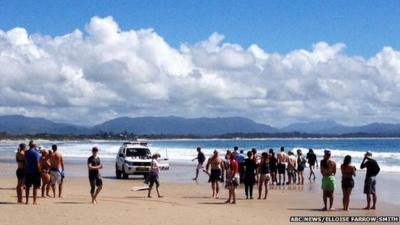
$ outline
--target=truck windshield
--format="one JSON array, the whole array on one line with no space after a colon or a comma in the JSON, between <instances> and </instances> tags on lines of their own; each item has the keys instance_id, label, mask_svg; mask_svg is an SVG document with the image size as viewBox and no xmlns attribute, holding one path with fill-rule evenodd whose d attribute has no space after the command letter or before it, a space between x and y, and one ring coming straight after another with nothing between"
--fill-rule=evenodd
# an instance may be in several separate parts
<instances>
[{"instance_id":1,"label":"truck windshield","mask_svg":"<svg viewBox=\"0 0 400 225\"><path fill-rule=\"evenodd\" d=\"M150 156L150 152L149 149L141 148L129 148L127 149L126 150L126 156L131 157L148 157Z\"/></svg>"}]
</instances>

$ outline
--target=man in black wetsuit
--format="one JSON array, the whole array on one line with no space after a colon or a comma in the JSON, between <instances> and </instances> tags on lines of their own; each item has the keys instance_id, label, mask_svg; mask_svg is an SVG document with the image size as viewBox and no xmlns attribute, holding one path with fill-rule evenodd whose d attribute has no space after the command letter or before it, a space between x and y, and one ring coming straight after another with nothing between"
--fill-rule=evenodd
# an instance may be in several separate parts
<instances>
[{"instance_id":1,"label":"man in black wetsuit","mask_svg":"<svg viewBox=\"0 0 400 225\"><path fill-rule=\"evenodd\" d=\"M375 185L376 187L376 177L380 171L380 168L376 160L372 159L372 153L368 152L365 155L360 167L362 169L366 168L367 169L366 174L364 186L364 194L366 194L367 200L367 205L364 209L368 210L371 209L376 209L376 205L377 199L376 190ZM371 206L371 196L372 194L373 203L371 208Z\"/></svg>"}]
</instances>

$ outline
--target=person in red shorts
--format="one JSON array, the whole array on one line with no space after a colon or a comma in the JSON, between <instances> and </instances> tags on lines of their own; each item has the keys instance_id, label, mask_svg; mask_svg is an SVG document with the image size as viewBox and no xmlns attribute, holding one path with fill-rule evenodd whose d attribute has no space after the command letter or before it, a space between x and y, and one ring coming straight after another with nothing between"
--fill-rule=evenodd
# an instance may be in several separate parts
<instances>
[{"instance_id":1,"label":"person in red shorts","mask_svg":"<svg viewBox=\"0 0 400 225\"><path fill-rule=\"evenodd\" d=\"M239 175L239 167L238 163L235 158L235 153L232 153L230 156L230 164L228 169L227 170L227 187L229 191L229 196L227 201L225 202L228 203L235 204L236 202L236 194L235 192L240 180Z\"/></svg>"}]
</instances>

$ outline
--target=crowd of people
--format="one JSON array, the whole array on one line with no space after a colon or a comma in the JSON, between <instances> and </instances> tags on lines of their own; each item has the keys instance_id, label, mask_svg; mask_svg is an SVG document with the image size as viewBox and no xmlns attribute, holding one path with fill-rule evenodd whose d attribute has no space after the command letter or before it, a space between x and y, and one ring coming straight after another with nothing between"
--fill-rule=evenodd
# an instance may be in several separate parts
<instances>
[{"instance_id":1,"label":"crowd of people","mask_svg":"<svg viewBox=\"0 0 400 225\"><path fill-rule=\"evenodd\" d=\"M37 196L37 191L41 188L41 197L56 197L56 186L58 183L58 197L62 198L62 191L64 175L64 159L62 154L57 149L57 145L52 145L51 150L48 150L41 147L37 147L33 141L30 141L27 148L26 144L22 143L20 144L16 154L17 167L16 174L18 180L16 190L18 203L23 203L23 192L25 188L25 204L29 203L30 190L32 187L33 204L36 204ZM52 195L50 195L50 188L52 191Z\"/></svg>"},{"instance_id":2,"label":"crowd of people","mask_svg":"<svg viewBox=\"0 0 400 225\"><path fill-rule=\"evenodd\" d=\"M197 159L198 163L196 167L196 175L193 180L197 181L199 174L199 169L208 174L211 185L213 198L219 198L219 183L224 183L225 187L229 192L229 196L226 203L236 204L236 188L243 182L246 199L253 199L253 188L256 184L258 188L258 199L267 199L269 186L270 184L279 186L288 185L304 185L304 169L308 166L310 172L308 178L310 182L314 182L316 178L315 173L315 168L318 168L318 161L313 149L309 149L308 153L304 155L301 149L297 149L296 155L291 151L285 152L284 146L280 148L280 152L275 155L274 149L269 149L269 151L258 154L255 148L247 152L247 159L243 150L238 151L238 147L234 146L233 151L227 150L224 158L219 156L219 152L216 149L205 165L206 158L200 147L197 148L198 156L193 161ZM331 157L331 152L325 149L323 158L320 162L320 172L322 176L321 186L323 193L323 202L324 206L321 210L333 210L334 191L336 187L336 163ZM365 209L375 209L377 200L376 191L376 177L380 170L378 163L372 157L372 153L367 152L360 166L360 170L366 168L366 176L364 184L364 192L367 198L367 205ZM341 185L343 194L343 210L349 210L350 195L354 186L354 178L356 175L356 167L351 164L352 156L346 155L340 167L342 175Z\"/></svg>"},{"instance_id":3,"label":"crowd of people","mask_svg":"<svg viewBox=\"0 0 400 225\"><path fill-rule=\"evenodd\" d=\"M318 159L312 148L304 155L300 148L296 152L296 156L291 150L286 153L283 146L276 155L273 148L259 154L254 147L244 155L244 151L235 146L232 151L227 149L224 157L220 156L218 151L214 150L212 156L207 159L199 146L197 150L197 157L192 160L197 160L196 174L193 180L198 181L200 169L208 175L208 181L211 185L213 198L218 199L220 191L220 182L228 191L228 198L225 203L236 204L236 189L243 182L246 199L253 199L253 189L257 184L258 194L257 199L267 199L269 185L281 186L286 185L304 185L304 169L308 166L310 172L308 178L312 183L316 180L315 168L318 168ZM30 190L32 187L33 197L33 204L37 204L37 191L41 189L41 196L56 198L56 187L58 183L58 198L62 197L64 174L64 158L61 152L57 150L57 145L52 145L51 150L36 146L34 142L30 141L28 147L23 143L20 144L16 154L17 169L16 174L18 180L16 190L18 203L23 203L23 192L25 188L25 204L29 203ZM336 186L336 162L332 159L330 150L325 150L323 158L319 164L322 177L321 186L323 193L323 210L333 210L334 191ZM366 176L364 184L364 192L367 198L367 205L364 209L375 209L377 200L376 189L376 177L380 170L378 163L372 157L372 153L367 152L361 164L360 169L366 168ZM93 146L92 154L87 161L91 200L93 204L97 203L97 197L102 189L103 183L100 171L103 167L98 154L99 149ZM356 167L351 164L352 159L350 155L346 155L340 168L342 174L343 210L349 210L350 195L354 186L354 178L356 174ZM162 197L159 191L159 166L158 162L159 154L152 154L150 173L146 180L149 199L151 195L152 189L155 183L158 197ZM52 195L49 194L52 189Z\"/></svg>"}]
</instances>

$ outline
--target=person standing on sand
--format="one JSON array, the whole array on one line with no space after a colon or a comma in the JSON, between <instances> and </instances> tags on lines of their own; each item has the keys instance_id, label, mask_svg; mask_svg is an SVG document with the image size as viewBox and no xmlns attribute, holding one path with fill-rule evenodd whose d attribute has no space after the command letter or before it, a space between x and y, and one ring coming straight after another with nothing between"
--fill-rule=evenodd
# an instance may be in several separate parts
<instances>
[{"instance_id":1,"label":"person standing on sand","mask_svg":"<svg viewBox=\"0 0 400 225\"><path fill-rule=\"evenodd\" d=\"M275 153L273 149L269 149L269 162L270 168L271 180L271 184L273 185L277 183L277 158L275 157Z\"/></svg>"},{"instance_id":2,"label":"person standing on sand","mask_svg":"<svg viewBox=\"0 0 400 225\"><path fill-rule=\"evenodd\" d=\"M240 179L240 183L243 183L244 179L244 171L245 161L244 150L240 150L240 153L235 153L236 156L235 159L238 163L239 167L239 173Z\"/></svg>"},{"instance_id":3,"label":"person standing on sand","mask_svg":"<svg viewBox=\"0 0 400 225\"><path fill-rule=\"evenodd\" d=\"M328 197L330 201L329 210L336 210L331 206L333 206L334 196L334 191L336 184L335 176L336 172L336 163L334 160L330 159L331 155L331 153L328 149L324 151L324 157L322 161L321 159L320 166L320 171L323 177L321 187L323 191L323 196L324 208L321 210L325 211L329 209L327 207L327 203Z\"/></svg>"},{"instance_id":4,"label":"person standing on sand","mask_svg":"<svg viewBox=\"0 0 400 225\"><path fill-rule=\"evenodd\" d=\"M43 197L47 196L50 197L49 193L50 189L50 169L49 154L47 150L42 148L41 153L42 155L40 159L41 171L42 186L41 191L41 196ZM45 194L46 192L46 196Z\"/></svg>"},{"instance_id":5,"label":"person standing on sand","mask_svg":"<svg viewBox=\"0 0 400 225\"><path fill-rule=\"evenodd\" d=\"M372 157L372 153L368 152L365 155L360 167L362 169L366 168L367 169L366 174L364 185L364 194L366 194L367 200L367 205L364 209L368 210L371 209L376 209L377 196L376 193L376 177L379 173L380 172L380 168L377 162ZM372 207L371 206L371 194L373 202Z\"/></svg>"},{"instance_id":6,"label":"person standing on sand","mask_svg":"<svg viewBox=\"0 0 400 225\"><path fill-rule=\"evenodd\" d=\"M19 146L19 147L16 154L17 170L16 169L17 183L16 189L17 197L17 202L19 203L23 203L22 200L23 190L24 186L25 168L25 157L26 145L23 143L22 142Z\"/></svg>"},{"instance_id":7,"label":"person standing on sand","mask_svg":"<svg viewBox=\"0 0 400 225\"><path fill-rule=\"evenodd\" d=\"M64 176L64 160L63 156L61 152L57 150L57 145L53 144L55 145L52 145L52 149L53 153L51 154L50 161L50 173L51 187L53 194L53 198L57 197L56 196L55 191L55 187L57 183L58 185L58 197L61 198L62 196L62 188Z\"/></svg>"},{"instance_id":8,"label":"person standing on sand","mask_svg":"<svg viewBox=\"0 0 400 225\"><path fill-rule=\"evenodd\" d=\"M40 187L41 186L40 165L40 154L36 151L36 146L33 141L29 141L29 148L30 149L25 152L25 190L26 204L28 204L29 200L29 195L30 189L33 185L33 204L37 204L36 200L37 198L37 191Z\"/></svg>"},{"instance_id":9,"label":"person standing on sand","mask_svg":"<svg viewBox=\"0 0 400 225\"><path fill-rule=\"evenodd\" d=\"M267 198L268 190L268 184L271 178L270 173L270 169L268 153L264 152L263 152L261 157L261 161L259 165L257 171L259 184L258 182L258 199L261 199L262 191L263 185L265 189L265 193L263 199L265 199Z\"/></svg>"},{"instance_id":10,"label":"person standing on sand","mask_svg":"<svg viewBox=\"0 0 400 225\"><path fill-rule=\"evenodd\" d=\"M349 206L350 197L354 184L353 176L356 176L356 167L351 165L351 157L350 155L346 155L344 159L343 163L341 166L342 178L342 182L343 202L343 210L347 211Z\"/></svg>"},{"instance_id":11,"label":"person standing on sand","mask_svg":"<svg viewBox=\"0 0 400 225\"><path fill-rule=\"evenodd\" d=\"M198 160L198 163L196 169L196 174L195 178L192 179L195 181L197 181L199 173L199 171L204 169L204 165L203 165L206 159L206 158L203 152L202 152L200 147L197 147L197 151L198 153L197 157L192 160L193 161Z\"/></svg>"},{"instance_id":12,"label":"person standing on sand","mask_svg":"<svg viewBox=\"0 0 400 225\"><path fill-rule=\"evenodd\" d=\"M88 176L91 188L90 191L92 201L92 205L97 203L97 197L100 192L101 191L103 186L103 182L99 170L103 168L103 164L102 166L99 156L98 158L98 148L93 146L92 151L92 156L89 157L87 161L88 171Z\"/></svg>"},{"instance_id":13,"label":"person standing on sand","mask_svg":"<svg viewBox=\"0 0 400 225\"><path fill-rule=\"evenodd\" d=\"M256 181L255 176L256 176L256 172L257 166L256 168L256 163L252 157L253 155L251 151L248 151L247 154L248 158L246 159L245 160L245 164L244 171L245 169L244 178L245 191L246 199L253 199L253 188Z\"/></svg>"},{"instance_id":14,"label":"person standing on sand","mask_svg":"<svg viewBox=\"0 0 400 225\"><path fill-rule=\"evenodd\" d=\"M221 181L223 172L225 167L224 168L224 163L221 157L219 157L218 152L219 151L215 150L214 149L213 156L208 159L206 166L206 171L208 172L211 166L211 169L209 173L209 182L211 182L212 193L213 191L212 197L218 199L219 197L219 182Z\"/></svg>"},{"instance_id":15,"label":"person standing on sand","mask_svg":"<svg viewBox=\"0 0 400 225\"><path fill-rule=\"evenodd\" d=\"M236 157L235 153L232 153L228 156L230 161L229 166L227 170L227 176L226 180L227 184L227 187L229 191L229 195L228 199L225 203L237 204L236 203L236 189L240 183L239 168L238 162L236 161Z\"/></svg>"},{"instance_id":16,"label":"person standing on sand","mask_svg":"<svg viewBox=\"0 0 400 225\"><path fill-rule=\"evenodd\" d=\"M297 168L298 180L297 184L300 185L304 185L304 170L306 166L306 160L302 153L301 149L298 149L297 152Z\"/></svg>"},{"instance_id":17,"label":"person standing on sand","mask_svg":"<svg viewBox=\"0 0 400 225\"><path fill-rule=\"evenodd\" d=\"M156 191L159 199L160 198L162 197L159 192L159 185L160 187L159 180L159 171L160 171L158 162L157 159L161 156L157 153L155 153L154 155L153 153L151 164L151 170L149 176L149 181L148 198L151 198L151 193L154 182L156 185Z\"/></svg>"},{"instance_id":18,"label":"person standing on sand","mask_svg":"<svg viewBox=\"0 0 400 225\"><path fill-rule=\"evenodd\" d=\"M292 184L296 184L296 177L297 163L297 159L294 155L293 152L289 151L288 154L289 155L288 158L287 170L288 182L285 184L289 185Z\"/></svg>"},{"instance_id":19,"label":"person standing on sand","mask_svg":"<svg viewBox=\"0 0 400 225\"><path fill-rule=\"evenodd\" d=\"M278 179L278 184L276 185L285 185L286 179L285 172L286 174L286 167L288 160L288 156L284 151L284 147L281 147L280 151L277 155L277 161ZM282 180L282 175L283 177L283 183Z\"/></svg>"},{"instance_id":20,"label":"person standing on sand","mask_svg":"<svg viewBox=\"0 0 400 225\"><path fill-rule=\"evenodd\" d=\"M318 168L318 164L317 157L313 150L313 149L310 148L308 153L307 154L306 158L308 161L309 166L310 170L309 180L311 180L312 175L313 177L314 182L316 177L314 171L314 167L315 165L317 169Z\"/></svg>"}]
</instances>

